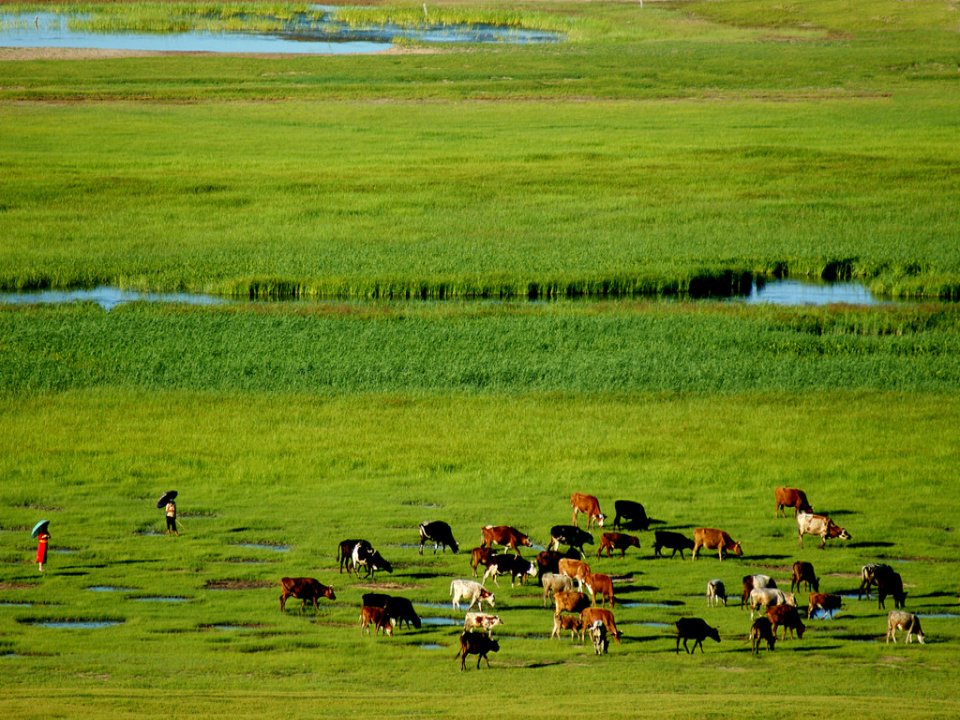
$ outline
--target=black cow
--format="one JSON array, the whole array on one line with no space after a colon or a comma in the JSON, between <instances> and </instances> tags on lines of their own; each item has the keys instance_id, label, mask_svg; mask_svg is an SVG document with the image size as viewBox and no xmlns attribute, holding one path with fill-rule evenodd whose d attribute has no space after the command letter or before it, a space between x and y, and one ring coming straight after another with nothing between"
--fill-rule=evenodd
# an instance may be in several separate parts
<instances>
[{"instance_id":1,"label":"black cow","mask_svg":"<svg viewBox=\"0 0 960 720\"><path fill-rule=\"evenodd\" d=\"M647 516L643 505L637 502L626 500L616 500L614 504L615 510L615 515L613 527L616 529L621 529L621 520L625 521L622 526L627 529L645 531L649 529L650 520Z\"/></svg>"},{"instance_id":2,"label":"black cow","mask_svg":"<svg viewBox=\"0 0 960 720\"><path fill-rule=\"evenodd\" d=\"M424 546L427 541L432 541L434 544L434 554L441 546L444 550L449 546L455 555L459 550L458 544L453 537L452 530L449 524L443 521L432 521L421 523L418 528L419 534L419 554L422 555Z\"/></svg>"},{"instance_id":3,"label":"black cow","mask_svg":"<svg viewBox=\"0 0 960 720\"><path fill-rule=\"evenodd\" d=\"M332 600L336 599L333 588L322 584L316 578L302 577L293 578L284 576L281 580L282 592L280 596L280 609L282 613L285 609L285 604L288 597L293 597L302 601L300 612L304 610L306 602L312 602L318 612L319 608L319 598L324 597Z\"/></svg>"},{"instance_id":4,"label":"black cow","mask_svg":"<svg viewBox=\"0 0 960 720\"><path fill-rule=\"evenodd\" d=\"M655 557L662 557L661 550L665 548L672 550L671 559L679 550L682 560L684 557L683 551L686 549L692 551L695 546L694 541L685 536L680 533L669 531L655 531L655 541L653 546Z\"/></svg>"},{"instance_id":5,"label":"black cow","mask_svg":"<svg viewBox=\"0 0 960 720\"><path fill-rule=\"evenodd\" d=\"M552 527L550 531L551 539L549 549L556 551L561 544L566 546L579 552L579 557L584 557L583 544L594 544L594 538L592 534L573 525L557 525Z\"/></svg>"},{"instance_id":6,"label":"black cow","mask_svg":"<svg viewBox=\"0 0 960 720\"><path fill-rule=\"evenodd\" d=\"M874 585L879 585L878 578L885 577L890 577L894 572L891 566L884 564L867 564L862 567L861 572L861 583L858 592L858 599L861 599L865 593L868 600L870 597L870 588Z\"/></svg>"},{"instance_id":7,"label":"black cow","mask_svg":"<svg viewBox=\"0 0 960 720\"><path fill-rule=\"evenodd\" d=\"M489 637L486 634L465 632L460 637L459 643L461 647L454 659L460 659L461 671L465 670L466 657L471 654L478 654L477 669L479 669L481 659L485 659L489 669L490 665L488 655L489 652L498 652L500 648L498 641Z\"/></svg>"},{"instance_id":8,"label":"black cow","mask_svg":"<svg viewBox=\"0 0 960 720\"><path fill-rule=\"evenodd\" d=\"M878 575L876 578L879 603L879 608L885 609L885 601L888 596L893 596L896 609L905 608L905 598L907 593L904 591L902 578L899 573L892 571L888 574Z\"/></svg>"},{"instance_id":9,"label":"black cow","mask_svg":"<svg viewBox=\"0 0 960 720\"><path fill-rule=\"evenodd\" d=\"M395 621L398 628L405 622L408 628L412 625L416 629L420 629L422 625L421 620L413 607L411 601L406 598L379 593L367 593L362 596L362 605L369 607L383 608L391 620Z\"/></svg>"},{"instance_id":10,"label":"black cow","mask_svg":"<svg viewBox=\"0 0 960 720\"><path fill-rule=\"evenodd\" d=\"M702 643L705 638L711 638L719 643L720 639L718 630L710 626L703 620L699 618L682 618L676 621L677 636L676 645L676 653L678 653L681 640L683 641L684 649L691 655L699 644L702 654L704 651ZM687 640L695 640L692 650L687 647Z\"/></svg>"}]
</instances>

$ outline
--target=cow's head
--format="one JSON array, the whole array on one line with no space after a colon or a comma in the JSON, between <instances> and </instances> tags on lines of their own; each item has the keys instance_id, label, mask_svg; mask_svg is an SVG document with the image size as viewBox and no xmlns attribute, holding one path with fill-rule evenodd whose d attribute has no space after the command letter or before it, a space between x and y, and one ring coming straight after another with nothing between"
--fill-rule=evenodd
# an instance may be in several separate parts
<instances>
[{"instance_id":1,"label":"cow's head","mask_svg":"<svg viewBox=\"0 0 960 720\"><path fill-rule=\"evenodd\" d=\"M384 570L389 573L392 573L393 569L392 564L381 556L376 550L370 561L371 568L374 570Z\"/></svg>"},{"instance_id":2,"label":"cow's head","mask_svg":"<svg viewBox=\"0 0 960 720\"><path fill-rule=\"evenodd\" d=\"M739 557L742 557L743 553L741 543L739 542L735 542L730 552Z\"/></svg>"},{"instance_id":3,"label":"cow's head","mask_svg":"<svg viewBox=\"0 0 960 720\"><path fill-rule=\"evenodd\" d=\"M851 536L846 529L837 525L831 521L828 527L828 537L844 540L850 540Z\"/></svg>"},{"instance_id":4,"label":"cow's head","mask_svg":"<svg viewBox=\"0 0 960 720\"><path fill-rule=\"evenodd\" d=\"M322 594L326 598L332 600L336 600L336 597L333 588L329 586L325 586Z\"/></svg>"},{"instance_id":5,"label":"cow's head","mask_svg":"<svg viewBox=\"0 0 960 720\"><path fill-rule=\"evenodd\" d=\"M532 544L530 540L527 536L522 534L518 534L517 543L522 546L532 547Z\"/></svg>"}]
</instances>

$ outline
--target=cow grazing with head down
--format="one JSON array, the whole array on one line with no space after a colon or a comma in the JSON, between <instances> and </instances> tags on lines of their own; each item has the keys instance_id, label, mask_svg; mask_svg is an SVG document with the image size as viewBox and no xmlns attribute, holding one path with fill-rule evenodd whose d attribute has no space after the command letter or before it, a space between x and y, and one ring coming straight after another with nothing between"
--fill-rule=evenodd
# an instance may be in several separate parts
<instances>
[{"instance_id":1,"label":"cow grazing with head down","mask_svg":"<svg viewBox=\"0 0 960 720\"><path fill-rule=\"evenodd\" d=\"M718 606L721 602L725 607L727 604L727 595L725 585L721 579L713 579L707 582L706 591L706 596L708 607Z\"/></svg>"},{"instance_id":2,"label":"cow grazing with head down","mask_svg":"<svg viewBox=\"0 0 960 720\"><path fill-rule=\"evenodd\" d=\"M572 525L555 525L550 529L551 541L547 549L557 551L560 545L564 545L578 552L580 557L584 556L583 544L594 544L594 538L592 534Z\"/></svg>"},{"instance_id":3,"label":"cow grazing with head down","mask_svg":"<svg viewBox=\"0 0 960 720\"><path fill-rule=\"evenodd\" d=\"M372 624L375 628L375 634L379 635L380 631L383 630L385 636L392 636L393 632L393 627L387 613L382 607L361 606L360 617L360 622L361 634L370 634L369 628Z\"/></svg>"},{"instance_id":4,"label":"cow grazing with head down","mask_svg":"<svg viewBox=\"0 0 960 720\"><path fill-rule=\"evenodd\" d=\"M703 639L710 638L719 643L720 639L718 630L708 625L705 621L700 618L681 618L675 622L677 632L676 645L676 653L679 653L679 648L682 640L685 651L691 655L699 644L702 653L704 652L703 645ZM694 640L693 649L688 648L688 640Z\"/></svg>"},{"instance_id":5,"label":"cow grazing with head down","mask_svg":"<svg viewBox=\"0 0 960 720\"><path fill-rule=\"evenodd\" d=\"M621 644L622 633L617 628L613 613L609 610L602 608L590 607L582 610L580 615L582 628L590 628L595 622L601 622L605 627L608 635L612 635L617 644Z\"/></svg>"},{"instance_id":6,"label":"cow grazing with head down","mask_svg":"<svg viewBox=\"0 0 960 720\"><path fill-rule=\"evenodd\" d=\"M671 558L679 551L682 560L684 557L684 550L693 550L695 543L687 537L679 533L671 531L655 531L655 541L653 547L655 557L662 557L661 552L663 548L672 549Z\"/></svg>"},{"instance_id":7,"label":"cow grazing with head down","mask_svg":"<svg viewBox=\"0 0 960 720\"><path fill-rule=\"evenodd\" d=\"M604 623L600 620L595 620L589 628L590 634L596 655L606 654L608 650L608 641L606 627Z\"/></svg>"},{"instance_id":8,"label":"cow grazing with head down","mask_svg":"<svg viewBox=\"0 0 960 720\"><path fill-rule=\"evenodd\" d=\"M703 547L707 549L717 549L719 558L722 561L725 552L731 552L739 557L743 555L741 544L733 540L727 532L713 528L696 528L694 534L694 547L692 553L692 559L696 560L700 548Z\"/></svg>"},{"instance_id":9,"label":"cow grazing with head down","mask_svg":"<svg viewBox=\"0 0 960 720\"><path fill-rule=\"evenodd\" d=\"M336 599L333 588L322 584L316 578L302 577L282 577L281 582L282 592L280 596L280 611L284 611L287 598L292 597L301 600L301 614L307 602L313 603L317 612L319 611L319 598L323 597L332 600Z\"/></svg>"},{"instance_id":10,"label":"cow grazing with head down","mask_svg":"<svg viewBox=\"0 0 960 720\"><path fill-rule=\"evenodd\" d=\"M353 568L357 576L360 577L360 569L364 568L366 571L365 577L374 577L376 570L384 570L389 573L392 573L393 568L391 563L381 556L379 552L368 545L358 544L353 549L352 558Z\"/></svg>"},{"instance_id":11,"label":"cow grazing with head down","mask_svg":"<svg viewBox=\"0 0 960 720\"><path fill-rule=\"evenodd\" d=\"M751 593L754 589L771 588L777 588L776 581L767 575L760 574L746 575L742 579L741 609L747 604Z\"/></svg>"},{"instance_id":12,"label":"cow grazing with head down","mask_svg":"<svg viewBox=\"0 0 960 720\"><path fill-rule=\"evenodd\" d=\"M923 645L925 636L920 624L920 619L916 614L900 610L889 611L888 618L886 642L888 643L892 640L896 644L896 631L900 630L906 633L906 642L911 644L913 635L916 634L919 643Z\"/></svg>"},{"instance_id":13,"label":"cow grazing with head down","mask_svg":"<svg viewBox=\"0 0 960 720\"><path fill-rule=\"evenodd\" d=\"M492 577L495 583L499 588L498 576L502 574L510 575L512 588L519 577L521 585L526 576L536 576L538 571L536 563L531 562L522 558L518 555L506 554L500 554L492 557L488 564L481 583L485 583L487 578Z\"/></svg>"},{"instance_id":14,"label":"cow grazing with head down","mask_svg":"<svg viewBox=\"0 0 960 720\"><path fill-rule=\"evenodd\" d=\"M807 616L809 620L813 615L815 611L819 610L831 618L833 618L834 614L842 608L842 596L835 594L818 593L814 592L809 595Z\"/></svg>"},{"instance_id":15,"label":"cow grazing with head down","mask_svg":"<svg viewBox=\"0 0 960 720\"><path fill-rule=\"evenodd\" d=\"M508 526L497 526L487 525L482 528L482 546L491 547L495 544L505 548L510 547L515 553L519 555L519 551L518 546L523 546L532 547L532 544L527 536L515 528Z\"/></svg>"},{"instance_id":16,"label":"cow grazing with head down","mask_svg":"<svg viewBox=\"0 0 960 720\"><path fill-rule=\"evenodd\" d=\"M846 529L839 526L826 516L800 512L796 516L799 538L799 545L803 548L803 535L808 534L821 537L820 549L824 549L827 539L834 539L849 540L851 536Z\"/></svg>"},{"instance_id":17,"label":"cow grazing with head down","mask_svg":"<svg viewBox=\"0 0 960 720\"><path fill-rule=\"evenodd\" d=\"M776 637L769 618L762 616L753 621L749 635L753 654L758 654L761 642L766 641L768 650L773 651L775 647Z\"/></svg>"},{"instance_id":18,"label":"cow grazing with head down","mask_svg":"<svg viewBox=\"0 0 960 720\"><path fill-rule=\"evenodd\" d=\"M470 580L456 579L451 582L450 589L450 594L452 598L452 605L453 609L459 611L461 600L469 600L467 608L468 612L475 605L477 605L478 610L482 611L482 606L485 601L491 609L495 604L493 593L487 590L478 582Z\"/></svg>"},{"instance_id":19,"label":"cow grazing with head down","mask_svg":"<svg viewBox=\"0 0 960 720\"><path fill-rule=\"evenodd\" d=\"M447 546L456 554L459 550L458 542L454 539L450 525L443 521L432 521L422 523L418 526L419 538L419 554L422 555L424 546L428 541L434 542L434 555L441 546L445 552Z\"/></svg>"},{"instance_id":20,"label":"cow grazing with head down","mask_svg":"<svg viewBox=\"0 0 960 720\"><path fill-rule=\"evenodd\" d=\"M478 577L477 567L481 565L487 567L491 558L495 555L495 551L491 547L479 546L481 547L476 547L471 550L471 558L470 562L473 574L474 577Z\"/></svg>"},{"instance_id":21,"label":"cow grazing with head down","mask_svg":"<svg viewBox=\"0 0 960 720\"><path fill-rule=\"evenodd\" d=\"M573 493L570 498L571 507L573 508L572 522L573 526L578 524L578 514L585 514L587 517L587 529L589 530L592 524L596 523L598 527L603 527L604 523L605 517L600 510L599 502L595 496L578 493Z\"/></svg>"},{"instance_id":22,"label":"cow grazing with head down","mask_svg":"<svg viewBox=\"0 0 960 720\"><path fill-rule=\"evenodd\" d=\"M486 633L492 638L493 633L493 628L503 623L499 615L495 615L480 613L469 612L465 614L464 632L471 632L475 630Z\"/></svg>"},{"instance_id":23,"label":"cow grazing with head down","mask_svg":"<svg viewBox=\"0 0 960 720\"><path fill-rule=\"evenodd\" d=\"M888 596L893 597L895 604L895 608L905 608L905 603L906 593L904 590L902 578L899 573L892 571L877 577L877 590L880 609L885 609L885 601Z\"/></svg>"},{"instance_id":24,"label":"cow grazing with head down","mask_svg":"<svg viewBox=\"0 0 960 720\"><path fill-rule=\"evenodd\" d=\"M405 622L408 628L412 625L416 629L420 629L422 624L421 620L409 599L401 597L378 593L367 593L362 596L362 605L369 607L376 607L384 609L390 619L400 628Z\"/></svg>"},{"instance_id":25,"label":"cow grazing with head down","mask_svg":"<svg viewBox=\"0 0 960 720\"><path fill-rule=\"evenodd\" d=\"M799 512L803 512L812 513L812 508L808 502L804 491L796 488L779 487L775 489L775 502L776 504L775 517L780 517L784 507L790 507L794 509L795 515Z\"/></svg>"},{"instance_id":26,"label":"cow grazing with head down","mask_svg":"<svg viewBox=\"0 0 960 720\"><path fill-rule=\"evenodd\" d=\"M461 634L459 642L460 648L454 659L460 659L461 671L465 670L465 664L467 656L471 654L478 654L477 669L479 670L481 660L486 660L488 668L490 667L488 652L498 652L500 648L498 641L482 633L477 633L465 632Z\"/></svg>"},{"instance_id":27,"label":"cow grazing with head down","mask_svg":"<svg viewBox=\"0 0 960 720\"><path fill-rule=\"evenodd\" d=\"M858 592L858 599L861 599L865 593L867 599L870 599L870 588L874 585L878 585L878 577L891 576L894 572L892 567L886 564L867 564L862 567L861 572L861 583Z\"/></svg>"},{"instance_id":28,"label":"cow grazing with head down","mask_svg":"<svg viewBox=\"0 0 960 720\"><path fill-rule=\"evenodd\" d=\"M806 584L806 590L810 592L811 588L815 592L819 592L819 579L816 577L812 563L801 561L795 561L792 567L792 572L791 591L800 590L802 584Z\"/></svg>"},{"instance_id":29,"label":"cow grazing with head down","mask_svg":"<svg viewBox=\"0 0 960 720\"><path fill-rule=\"evenodd\" d=\"M553 630L551 634L551 639L555 637L559 639L561 632L568 631L571 633L571 641L575 640L579 634L580 642L583 642L584 629L579 614L575 615L565 614L555 614L554 619Z\"/></svg>"},{"instance_id":30,"label":"cow grazing with head down","mask_svg":"<svg viewBox=\"0 0 960 720\"><path fill-rule=\"evenodd\" d=\"M578 589L582 590L584 580L591 571L590 567L586 562L565 558L559 561L558 565L559 573L570 577L577 581Z\"/></svg>"},{"instance_id":31,"label":"cow grazing with head down","mask_svg":"<svg viewBox=\"0 0 960 720\"><path fill-rule=\"evenodd\" d=\"M617 532L606 532L602 534L600 544L597 551L597 558L599 559L602 552L606 551L608 559L611 555L611 550L619 550L621 553L621 558L625 558L625 553L628 548L634 547L640 548L639 538L634 536Z\"/></svg>"},{"instance_id":32,"label":"cow grazing with head down","mask_svg":"<svg viewBox=\"0 0 960 720\"><path fill-rule=\"evenodd\" d=\"M800 617L798 609L794 606L786 605L776 605L769 608L766 615L771 622L774 635L779 627L783 627L782 640L786 639L787 632L789 629L792 637L795 631L798 638L802 639L805 628Z\"/></svg>"},{"instance_id":33,"label":"cow grazing with head down","mask_svg":"<svg viewBox=\"0 0 960 720\"><path fill-rule=\"evenodd\" d=\"M615 517L613 525L614 529L620 529L621 526L627 529L636 529L645 531L649 529L650 521L646 513L643 505L638 502L626 500L616 500L614 504L615 510Z\"/></svg>"}]
</instances>

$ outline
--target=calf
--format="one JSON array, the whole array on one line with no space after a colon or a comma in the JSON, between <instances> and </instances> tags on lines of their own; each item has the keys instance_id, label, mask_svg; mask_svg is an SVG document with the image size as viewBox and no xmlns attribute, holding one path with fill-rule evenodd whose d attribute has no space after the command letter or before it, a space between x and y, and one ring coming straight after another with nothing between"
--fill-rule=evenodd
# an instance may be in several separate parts
<instances>
[{"instance_id":1,"label":"calf","mask_svg":"<svg viewBox=\"0 0 960 720\"><path fill-rule=\"evenodd\" d=\"M681 640L683 641L683 645L688 654L692 654L699 644L702 654L704 651L702 641L707 638L711 638L719 643L720 639L718 630L710 626L703 620L699 618L680 618L676 623L677 636L676 643L676 653L678 654ZM688 640L694 640L694 642L692 650L688 648Z\"/></svg>"},{"instance_id":2,"label":"calf","mask_svg":"<svg viewBox=\"0 0 960 720\"><path fill-rule=\"evenodd\" d=\"M551 537L551 541L548 549L554 550L558 550L561 544L577 551L580 557L584 557L583 544L594 544L594 539L593 535L573 525L557 525L552 527L550 533Z\"/></svg>"},{"instance_id":3,"label":"calf","mask_svg":"<svg viewBox=\"0 0 960 720\"><path fill-rule=\"evenodd\" d=\"M434 544L434 554L442 545L444 552L449 546L453 553L458 553L459 547L453 536L451 526L443 521L431 521L422 523L418 526L419 536L419 554L422 555L424 546L427 541L432 541Z\"/></svg>"},{"instance_id":4,"label":"calf","mask_svg":"<svg viewBox=\"0 0 960 720\"><path fill-rule=\"evenodd\" d=\"M783 605L796 606L796 601L795 596L791 593L785 593L778 589L774 588L756 588L750 592L749 602L751 611L751 619L753 618L756 611L760 609L765 613L769 607L777 605Z\"/></svg>"},{"instance_id":5,"label":"calf","mask_svg":"<svg viewBox=\"0 0 960 720\"><path fill-rule=\"evenodd\" d=\"M920 619L916 614L899 610L889 611L888 618L886 642L890 643L891 639L896 644L896 632L898 629L906 633L906 643L912 642L912 636L916 633L919 644L924 644L924 640L925 636L920 624Z\"/></svg>"},{"instance_id":6,"label":"calf","mask_svg":"<svg viewBox=\"0 0 960 720\"><path fill-rule=\"evenodd\" d=\"M452 598L452 609L460 611L460 600L470 600L467 608L468 612L475 605L477 605L478 610L482 611L482 606L485 601L490 607L494 607L494 595L479 583L475 581L469 580L456 579L451 582L450 589L450 594Z\"/></svg>"},{"instance_id":7,"label":"calf","mask_svg":"<svg viewBox=\"0 0 960 720\"><path fill-rule=\"evenodd\" d=\"M372 607L378 607L384 609L391 621L395 622L397 627L401 627L405 622L408 629L411 625L416 629L422 628L422 622L409 599L401 597L378 593L367 593L362 596L362 605Z\"/></svg>"},{"instance_id":8,"label":"calf","mask_svg":"<svg viewBox=\"0 0 960 720\"><path fill-rule=\"evenodd\" d=\"M301 600L301 614L307 601L312 602L315 607L315 611L319 612L319 598L324 597L331 600L336 600L335 594L332 587L324 585L314 578L304 577L293 578L284 576L281 580L280 610L284 613L287 597L293 597Z\"/></svg>"},{"instance_id":9,"label":"calf","mask_svg":"<svg viewBox=\"0 0 960 720\"><path fill-rule=\"evenodd\" d=\"M388 614L383 608L377 607L364 606L361 608L360 617L361 635L365 632L369 635L369 625L375 626L375 634L379 635L381 628L386 636L392 636L393 629Z\"/></svg>"},{"instance_id":10,"label":"calf","mask_svg":"<svg viewBox=\"0 0 960 720\"><path fill-rule=\"evenodd\" d=\"M589 597L586 593L574 591L561 591L554 594L555 611L555 615L559 615L565 612L574 612L579 613L591 606L591 602Z\"/></svg>"},{"instance_id":11,"label":"calf","mask_svg":"<svg viewBox=\"0 0 960 720\"><path fill-rule=\"evenodd\" d=\"M601 655L607 653L608 649L608 643L606 627L602 620L597 620L590 626L589 630L596 655Z\"/></svg>"},{"instance_id":12,"label":"calf","mask_svg":"<svg viewBox=\"0 0 960 720\"><path fill-rule=\"evenodd\" d=\"M573 590L573 579L568 576L555 573L547 573L541 576L541 580L543 588L543 606L548 607L548 598L557 592Z\"/></svg>"},{"instance_id":13,"label":"calf","mask_svg":"<svg viewBox=\"0 0 960 720\"><path fill-rule=\"evenodd\" d=\"M337 557L339 564L339 569L341 573L346 569L349 573L353 568L353 553L356 547L361 545L366 547L372 549L372 545L367 540L361 539L348 539L340 542L338 546Z\"/></svg>"},{"instance_id":14,"label":"calf","mask_svg":"<svg viewBox=\"0 0 960 720\"><path fill-rule=\"evenodd\" d=\"M467 656L471 654L478 654L477 669L479 669L481 659L485 659L489 669L490 665L488 655L489 652L498 652L500 648L498 641L489 637L486 634L465 632L461 634L459 641L460 648L454 659L460 659L461 671L465 670L465 664Z\"/></svg>"},{"instance_id":15,"label":"calf","mask_svg":"<svg viewBox=\"0 0 960 720\"><path fill-rule=\"evenodd\" d=\"M741 609L747 604L752 590L764 588L777 588L777 584L770 576L758 574L743 576L742 581Z\"/></svg>"},{"instance_id":16,"label":"calf","mask_svg":"<svg viewBox=\"0 0 960 720\"><path fill-rule=\"evenodd\" d=\"M766 617L758 617L752 624L749 635L752 647L753 654L758 654L761 641L766 641L768 650L773 651L775 646L776 638L770 619Z\"/></svg>"},{"instance_id":17,"label":"calf","mask_svg":"<svg viewBox=\"0 0 960 720\"><path fill-rule=\"evenodd\" d=\"M808 604L808 609L807 616L809 620L816 610L821 610L832 619L835 613L842 608L842 596L834 594L818 593L810 593Z\"/></svg>"},{"instance_id":18,"label":"calf","mask_svg":"<svg viewBox=\"0 0 960 720\"><path fill-rule=\"evenodd\" d=\"M695 545L694 541L679 533L671 531L655 531L655 541L653 547L655 557L662 557L661 551L663 548L672 549L671 558L679 551L682 560L684 557L684 550L692 550Z\"/></svg>"},{"instance_id":19,"label":"calf","mask_svg":"<svg viewBox=\"0 0 960 720\"><path fill-rule=\"evenodd\" d=\"M719 578L708 581L706 589L706 596L708 607L718 606L721 602L725 607L727 604L727 596L724 583Z\"/></svg>"},{"instance_id":20,"label":"calf","mask_svg":"<svg viewBox=\"0 0 960 720\"><path fill-rule=\"evenodd\" d=\"M858 592L858 599L861 599L865 593L867 599L870 599L870 590L871 586L878 584L878 577L889 576L894 573L892 567L886 564L867 564L862 567L861 572L861 583Z\"/></svg>"},{"instance_id":21,"label":"calf","mask_svg":"<svg viewBox=\"0 0 960 720\"><path fill-rule=\"evenodd\" d=\"M573 525L578 525L578 515L582 513L587 516L587 529L589 530L592 524L596 523L598 527L603 527L604 523L605 517L600 510L599 503L595 496L578 493L573 493L570 498L570 504L573 509L572 520Z\"/></svg>"},{"instance_id":22,"label":"calf","mask_svg":"<svg viewBox=\"0 0 960 720\"><path fill-rule=\"evenodd\" d=\"M606 551L608 559L611 555L611 550L619 550L621 553L621 558L624 558L626 550L632 547L640 548L640 543L638 538L631 535L615 532L606 532L602 534L600 544L597 551L597 558L599 559L603 551Z\"/></svg>"},{"instance_id":23,"label":"calf","mask_svg":"<svg viewBox=\"0 0 960 720\"><path fill-rule=\"evenodd\" d=\"M601 622L605 627L608 634L612 636L617 644L621 644L621 634L616 625L613 613L608 609L590 607L586 608L581 611L581 623L584 628L589 628L596 622Z\"/></svg>"},{"instance_id":24,"label":"calf","mask_svg":"<svg viewBox=\"0 0 960 720\"><path fill-rule=\"evenodd\" d=\"M637 502L626 500L616 500L614 504L615 510L615 517L613 525L614 529L620 529L622 520L628 521L622 525L628 529L637 529L645 531L649 529L650 522L643 505Z\"/></svg>"},{"instance_id":25,"label":"calf","mask_svg":"<svg viewBox=\"0 0 960 720\"><path fill-rule=\"evenodd\" d=\"M696 528L694 534L694 547L692 553L692 559L696 560L700 548L703 547L707 549L717 549L720 561L722 561L725 551L729 551L738 556L742 556L742 548L740 543L732 540L729 534L722 530L711 528Z\"/></svg>"},{"instance_id":26,"label":"calf","mask_svg":"<svg viewBox=\"0 0 960 720\"><path fill-rule=\"evenodd\" d=\"M782 626L783 630L782 639L786 639L787 630L790 630L792 638L795 631L798 638L802 639L805 627L800 618L799 611L795 606L783 605L777 605L770 607L767 611L767 617L771 622L774 634L776 634L777 629Z\"/></svg>"},{"instance_id":27,"label":"calf","mask_svg":"<svg viewBox=\"0 0 960 720\"><path fill-rule=\"evenodd\" d=\"M353 568L359 578L361 566L366 572L365 578L374 576L377 570L384 570L391 574L393 569L391 563L382 557L378 551L367 545L358 544L353 548L352 557Z\"/></svg>"},{"instance_id":28,"label":"calf","mask_svg":"<svg viewBox=\"0 0 960 720\"><path fill-rule=\"evenodd\" d=\"M888 596L892 596L895 603L895 608L901 608L905 607L905 598L907 593L904 591L902 578L899 573L892 571L876 577L879 603L879 608L885 609L885 601Z\"/></svg>"},{"instance_id":29,"label":"calf","mask_svg":"<svg viewBox=\"0 0 960 720\"><path fill-rule=\"evenodd\" d=\"M533 547L528 537L517 529L510 526L497 526L487 525L482 528L482 546L491 547L495 544L504 547L509 547L517 554L519 554L518 546L522 546Z\"/></svg>"},{"instance_id":30,"label":"calf","mask_svg":"<svg viewBox=\"0 0 960 720\"><path fill-rule=\"evenodd\" d=\"M805 491L795 488L780 487L775 489L775 502L776 504L775 517L780 517L783 507L790 507L794 509L795 515L799 512L812 512L812 508L808 503Z\"/></svg>"},{"instance_id":31,"label":"calf","mask_svg":"<svg viewBox=\"0 0 960 720\"><path fill-rule=\"evenodd\" d=\"M488 633L492 638L492 633L493 627L504 624L498 615L494 615L468 612L465 616L464 628L464 632L469 632L476 630Z\"/></svg>"},{"instance_id":32,"label":"calf","mask_svg":"<svg viewBox=\"0 0 960 720\"><path fill-rule=\"evenodd\" d=\"M604 595L609 602L611 610L615 603L612 579L609 575L597 573L589 573L584 578L584 582L595 603L598 595L600 596L600 605L604 605Z\"/></svg>"},{"instance_id":33,"label":"calf","mask_svg":"<svg viewBox=\"0 0 960 720\"><path fill-rule=\"evenodd\" d=\"M811 563L802 561L795 561L792 567L792 572L791 591L797 590L801 590L801 584L805 584L807 591L819 592L819 580L815 575L814 568Z\"/></svg>"},{"instance_id":34,"label":"calf","mask_svg":"<svg viewBox=\"0 0 960 720\"><path fill-rule=\"evenodd\" d=\"M562 631L570 631L571 635L571 640L575 640L578 634L581 642L583 641L584 629L579 615L561 614L555 614L554 619L553 630L551 634L551 639L555 637L559 638Z\"/></svg>"},{"instance_id":35,"label":"calf","mask_svg":"<svg viewBox=\"0 0 960 720\"><path fill-rule=\"evenodd\" d=\"M470 563L474 577L478 577L477 569L479 565L488 566L490 560L495 554L492 548L482 546L480 547L476 547L471 550L471 559Z\"/></svg>"},{"instance_id":36,"label":"calf","mask_svg":"<svg viewBox=\"0 0 960 720\"><path fill-rule=\"evenodd\" d=\"M803 535L808 534L821 537L820 549L824 549L827 539L837 538L843 540L850 540L851 536L846 529L836 525L828 516L799 512L796 517L798 527L799 545L803 548Z\"/></svg>"},{"instance_id":37,"label":"calf","mask_svg":"<svg viewBox=\"0 0 960 720\"><path fill-rule=\"evenodd\" d=\"M491 558L483 577L482 584L488 577L493 577L494 582L499 588L498 576L502 574L509 574L511 578L511 587L515 586L518 577L522 583L526 575L536 576L538 571L535 563L525 560L518 555L500 554Z\"/></svg>"}]
</instances>

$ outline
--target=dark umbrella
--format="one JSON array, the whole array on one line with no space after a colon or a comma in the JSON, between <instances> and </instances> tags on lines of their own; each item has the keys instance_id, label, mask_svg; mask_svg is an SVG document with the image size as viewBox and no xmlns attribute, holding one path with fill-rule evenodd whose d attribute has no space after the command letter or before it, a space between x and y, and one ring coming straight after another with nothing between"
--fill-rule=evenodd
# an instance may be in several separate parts
<instances>
[{"instance_id":1,"label":"dark umbrella","mask_svg":"<svg viewBox=\"0 0 960 720\"><path fill-rule=\"evenodd\" d=\"M49 520L40 520L34 527L32 531L32 537L37 538L40 533L46 531L49 525Z\"/></svg>"},{"instance_id":2,"label":"dark umbrella","mask_svg":"<svg viewBox=\"0 0 960 720\"><path fill-rule=\"evenodd\" d=\"M157 502L156 508L162 508L170 501L177 497L178 492L175 490L170 490L163 494Z\"/></svg>"}]
</instances>

